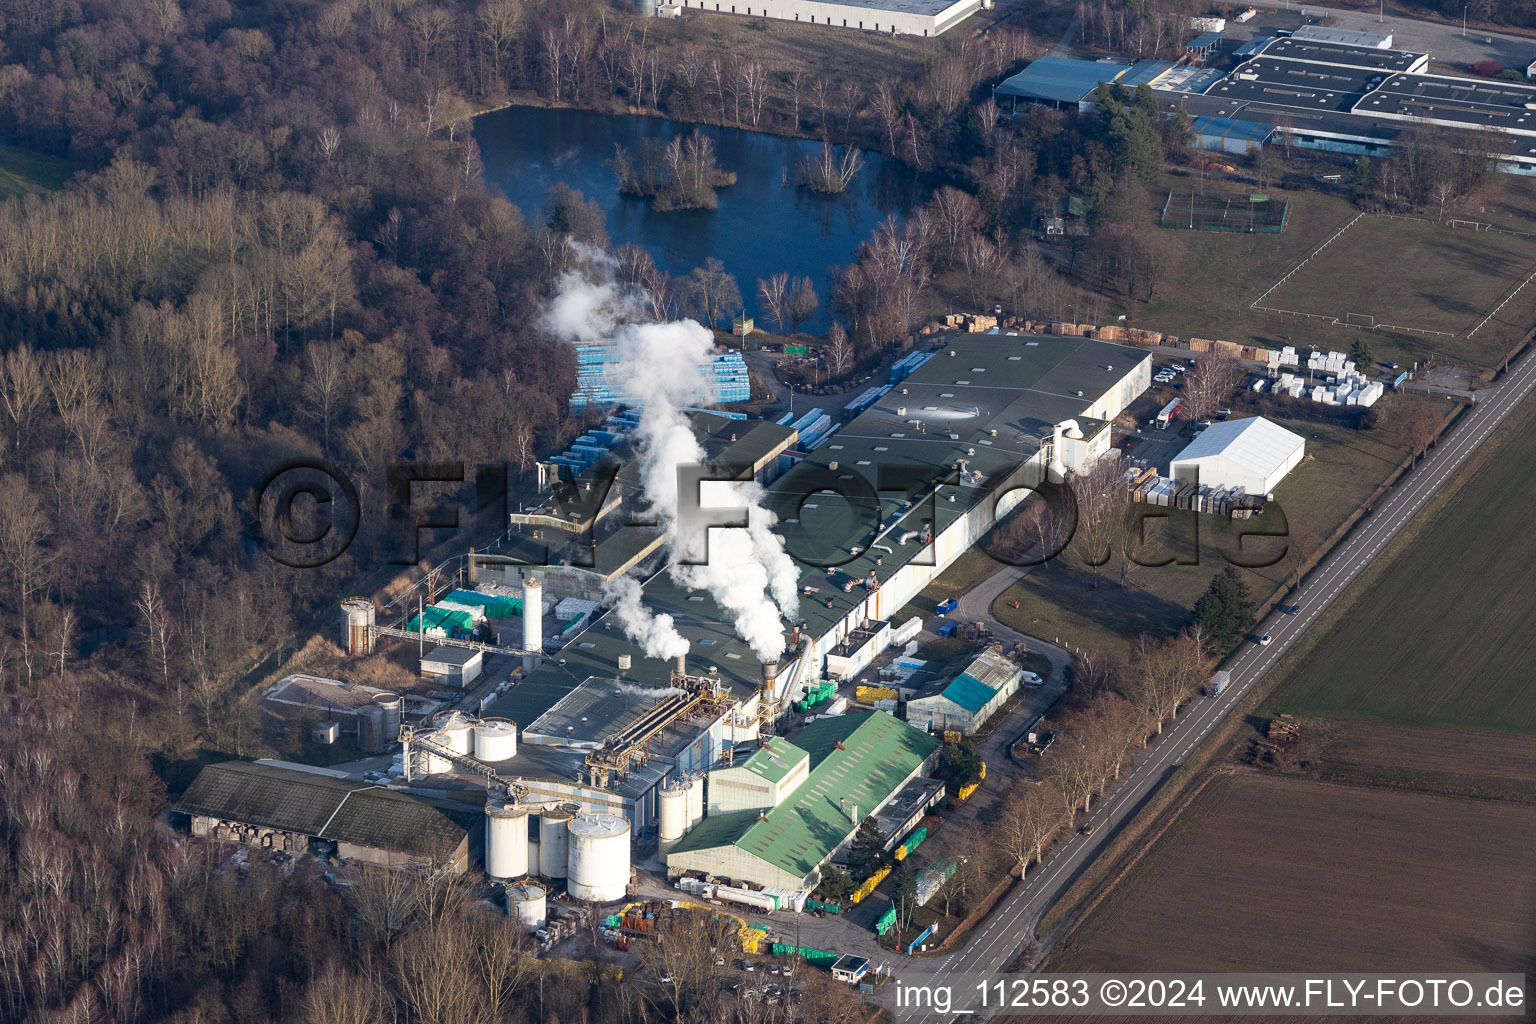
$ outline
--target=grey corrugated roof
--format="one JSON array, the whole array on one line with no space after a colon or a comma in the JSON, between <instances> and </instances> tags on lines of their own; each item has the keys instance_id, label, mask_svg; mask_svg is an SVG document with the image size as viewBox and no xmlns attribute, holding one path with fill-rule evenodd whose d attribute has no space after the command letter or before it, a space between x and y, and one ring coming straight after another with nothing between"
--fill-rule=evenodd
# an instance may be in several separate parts
<instances>
[{"instance_id":1,"label":"grey corrugated roof","mask_svg":"<svg viewBox=\"0 0 1536 1024\"><path fill-rule=\"evenodd\" d=\"M176 811L228 820L360 845L410 853L440 860L450 855L465 836L465 829L441 811L414 798L369 785L303 771L232 760L204 768L176 805Z\"/></svg>"},{"instance_id":2,"label":"grey corrugated roof","mask_svg":"<svg viewBox=\"0 0 1536 1024\"><path fill-rule=\"evenodd\" d=\"M994 91L998 95L1076 103L1094 91L1101 82L1113 82L1128 70L1129 65L1052 56L1039 57L1022 71L1001 83Z\"/></svg>"}]
</instances>

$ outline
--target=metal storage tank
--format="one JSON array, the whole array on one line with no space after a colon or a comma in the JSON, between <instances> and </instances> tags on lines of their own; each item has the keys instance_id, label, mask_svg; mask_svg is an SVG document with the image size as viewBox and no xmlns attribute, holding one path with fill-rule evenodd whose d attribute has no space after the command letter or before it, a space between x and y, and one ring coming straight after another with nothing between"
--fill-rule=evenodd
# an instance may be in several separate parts
<instances>
[{"instance_id":1,"label":"metal storage tank","mask_svg":"<svg viewBox=\"0 0 1536 1024\"><path fill-rule=\"evenodd\" d=\"M569 853L569 825L579 809L578 805L562 803L546 809L540 812L540 856L539 873L542 877L558 879L567 877Z\"/></svg>"},{"instance_id":2,"label":"metal storage tank","mask_svg":"<svg viewBox=\"0 0 1536 1024\"><path fill-rule=\"evenodd\" d=\"M358 713L358 745L363 752L378 753L387 749L390 741L386 737L386 710L378 704L370 704L362 707Z\"/></svg>"},{"instance_id":3,"label":"metal storage tank","mask_svg":"<svg viewBox=\"0 0 1536 1024\"><path fill-rule=\"evenodd\" d=\"M547 889L534 881L507 887L508 911L524 928L531 932L543 927L547 917Z\"/></svg>"},{"instance_id":4,"label":"metal storage tank","mask_svg":"<svg viewBox=\"0 0 1536 1024\"><path fill-rule=\"evenodd\" d=\"M417 750L415 754L419 771L425 775L445 774L452 770L452 763L443 758L426 750ZM447 742L438 732L427 731L420 734L420 738L441 747L447 747Z\"/></svg>"},{"instance_id":5,"label":"metal storage tank","mask_svg":"<svg viewBox=\"0 0 1536 1024\"><path fill-rule=\"evenodd\" d=\"M673 780L659 789L658 826L658 851L663 857L687 831L687 822L689 790L694 787L685 780Z\"/></svg>"},{"instance_id":6,"label":"metal storage tank","mask_svg":"<svg viewBox=\"0 0 1536 1024\"><path fill-rule=\"evenodd\" d=\"M461 712L453 711L439 717L436 723L440 744L455 753L467 755L471 753L474 722L469 716Z\"/></svg>"},{"instance_id":7,"label":"metal storage tank","mask_svg":"<svg viewBox=\"0 0 1536 1024\"><path fill-rule=\"evenodd\" d=\"M490 794L486 804L487 828L485 854L486 871L490 877L503 880L521 877L528 874L528 809L502 795Z\"/></svg>"},{"instance_id":8,"label":"metal storage tank","mask_svg":"<svg viewBox=\"0 0 1536 1024\"><path fill-rule=\"evenodd\" d=\"M502 718L486 718L479 721L473 728L474 755L478 760L495 763L511 759L517 753L517 727L512 721Z\"/></svg>"},{"instance_id":9,"label":"metal storage tank","mask_svg":"<svg viewBox=\"0 0 1536 1024\"><path fill-rule=\"evenodd\" d=\"M373 635L370 629L375 623L375 607L371 600L360 597L352 597L341 602L344 618L344 649L348 655L362 655L370 653L373 649Z\"/></svg>"},{"instance_id":10,"label":"metal storage tank","mask_svg":"<svg viewBox=\"0 0 1536 1024\"><path fill-rule=\"evenodd\" d=\"M383 727L385 744L395 743L398 739L403 717L403 699L399 694L391 692L382 692L375 695L373 699L375 705L383 709L384 715Z\"/></svg>"},{"instance_id":11,"label":"metal storage tank","mask_svg":"<svg viewBox=\"0 0 1536 1024\"><path fill-rule=\"evenodd\" d=\"M595 903L606 903L624 899L627 893L631 867L630 824L625 817L603 814L582 814L569 822L569 871L566 890L574 898Z\"/></svg>"},{"instance_id":12,"label":"metal storage tank","mask_svg":"<svg viewBox=\"0 0 1536 1024\"><path fill-rule=\"evenodd\" d=\"M686 829L691 830L701 822L705 816L705 783L703 777L691 780L687 793L687 820Z\"/></svg>"}]
</instances>

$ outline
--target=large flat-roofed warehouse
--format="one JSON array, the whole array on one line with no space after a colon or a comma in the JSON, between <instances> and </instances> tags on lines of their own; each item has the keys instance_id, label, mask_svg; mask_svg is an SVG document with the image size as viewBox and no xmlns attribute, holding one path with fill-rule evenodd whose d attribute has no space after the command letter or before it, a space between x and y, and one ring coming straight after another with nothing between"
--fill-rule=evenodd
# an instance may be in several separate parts
<instances>
[{"instance_id":1,"label":"large flat-roofed warehouse","mask_svg":"<svg viewBox=\"0 0 1536 1024\"><path fill-rule=\"evenodd\" d=\"M1170 475L1176 479L1193 480L1215 487L1242 487L1249 494L1268 495L1302 459L1305 451L1304 439L1299 435L1260 416L1214 423L1172 460Z\"/></svg>"},{"instance_id":2,"label":"large flat-roofed warehouse","mask_svg":"<svg viewBox=\"0 0 1536 1024\"><path fill-rule=\"evenodd\" d=\"M869 31L926 36L937 36L981 8L982 0L831 0L675 0L684 11L699 11L761 17Z\"/></svg>"},{"instance_id":3,"label":"large flat-roofed warehouse","mask_svg":"<svg viewBox=\"0 0 1536 1024\"><path fill-rule=\"evenodd\" d=\"M192 833L293 854L309 853L313 840L335 841L339 858L392 867L418 866L463 871L468 867L468 831L445 812L413 797L325 773L240 761L210 765L201 771L173 809L191 816Z\"/></svg>"},{"instance_id":4,"label":"large flat-roofed warehouse","mask_svg":"<svg viewBox=\"0 0 1536 1024\"><path fill-rule=\"evenodd\" d=\"M1536 175L1536 88L1522 83L1427 74L1428 54L1384 48L1382 36L1315 33L1306 38L1299 32L1291 37L1260 37L1239 51L1248 58L1227 74L1195 90L1173 87L1171 74L1150 83L1169 105L1183 105L1192 116L1272 122L1291 145L1347 154L1390 155L1405 130L1424 125L1479 131L1478 144L1491 155L1500 171Z\"/></svg>"},{"instance_id":5,"label":"large flat-roofed warehouse","mask_svg":"<svg viewBox=\"0 0 1536 1024\"><path fill-rule=\"evenodd\" d=\"M791 742L774 739L774 748L797 747L810 767L804 781L773 806L710 814L672 849L666 859L669 874L698 871L780 888L810 890L818 883L823 866L850 841L864 817L874 815L925 769L941 743L936 739L883 712L818 719L805 727Z\"/></svg>"}]
</instances>

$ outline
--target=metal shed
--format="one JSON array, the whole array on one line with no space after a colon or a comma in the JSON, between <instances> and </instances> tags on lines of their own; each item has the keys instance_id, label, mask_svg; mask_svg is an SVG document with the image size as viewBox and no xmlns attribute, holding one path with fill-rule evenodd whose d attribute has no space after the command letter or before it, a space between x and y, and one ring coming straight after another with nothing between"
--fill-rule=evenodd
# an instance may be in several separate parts
<instances>
[{"instance_id":1,"label":"metal shed","mask_svg":"<svg viewBox=\"0 0 1536 1024\"><path fill-rule=\"evenodd\" d=\"M1198 148L1235 154L1245 155L1262 148L1276 130L1273 124L1209 116L1201 116L1193 119L1191 126Z\"/></svg>"}]
</instances>

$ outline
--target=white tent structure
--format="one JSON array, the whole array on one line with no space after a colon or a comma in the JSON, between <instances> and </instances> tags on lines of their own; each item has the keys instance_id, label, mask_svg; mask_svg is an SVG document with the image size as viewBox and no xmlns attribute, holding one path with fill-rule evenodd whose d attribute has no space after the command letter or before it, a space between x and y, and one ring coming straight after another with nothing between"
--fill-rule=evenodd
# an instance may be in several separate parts
<instances>
[{"instance_id":1,"label":"white tent structure","mask_svg":"<svg viewBox=\"0 0 1536 1024\"><path fill-rule=\"evenodd\" d=\"M1195 439L1172 461L1170 476L1183 480L1196 480L1202 484L1225 487L1243 487L1248 494L1268 495L1304 457L1304 440L1301 436L1261 416L1214 423Z\"/></svg>"}]
</instances>

